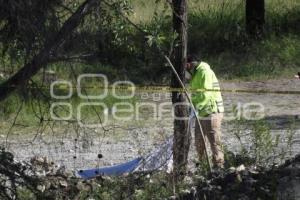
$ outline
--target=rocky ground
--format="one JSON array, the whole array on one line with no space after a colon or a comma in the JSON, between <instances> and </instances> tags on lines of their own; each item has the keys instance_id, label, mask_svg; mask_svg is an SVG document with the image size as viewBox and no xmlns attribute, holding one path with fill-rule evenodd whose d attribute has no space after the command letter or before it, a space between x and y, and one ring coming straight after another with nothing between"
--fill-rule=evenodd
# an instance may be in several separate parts
<instances>
[{"instance_id":1,"label":"rocky ground","mask_svg":"<svg viewBox=\"0 0 300 200\"><path fill-rule=\"evenodd\" d=\"M100 166L108 166L127 161L140 155L144 155L159 146L168 136L172 134L172 117L170 117L170 110L162 115L162 119L155 119L152 110L145 111L141 120L123 121L110 120L105 132L102 128L88 129L80 128L75 124L56 123L51 132L47 134L42 132L42 127L32 134L24 134L22 130L14 132L10 134L6 143L6 133L2 129L1 136L1 144L7 147L5 148L14 153L17 160L28 160L34 156L44 156L58 164L62 165L71 170L75 170ZM281 146L285 149L284 145L287 141L288 134L292 131L294 135L292 142L292 156L300 152L300 121L298 116L300 113L300 94L255 93L253 91L263 90L282 91L300 91L300 81L295 79L293 80L272 80L260 82L221 82L221 88L227 90L249 90L251 93L241 92L224 91L223 95L226 112L225 119L222 126L224 144L229 151L235 152L239 152L241 148L240 142L236 136L237 133L241 134L241 139L242 143L246 148L250 148L251 142L247 136L251 131L249 125L235 126L236 121L231 119L233 115L232 110L237 107L240 109L241 113L245 112L245 107L252 103L260 103L263 107L264 120L270 124L272 135L281 135ZM141 102L150 102L159 105L166 102L170 102L170 94L164 93L140 93ZM192 146L191 160L193 159L194 151ZM103 158L98 160L98 154L102 154Z\"/></svg>"},{"instance_id":2,"label":"rocky ground","mask_svg":"<svg viewBox=\"0 0 300 200\"><path fill-rule=\"evenodd\" d=\"M236 168L232 167L226 171L217 172L213 173L212 177L208 179L204 179L203 177L195 177L196 181L190 190L186 190L176 196L171 197L170 199L195 200L198 199L221 200L255 200L260 199L265 200L269 199L280 200L296 200L300 199L300 154L294 158L289 160L288 160L282 165L268 169L263 168L256 166L245 167L243 164Z\"/></svg>"},{"instance_id":3,"label":"rocky ground","mask_svg":"<svg viewBox=\"0 0 300 200\"><path fill-rule=\"evenodd\" d=\"M0 176L2 181L0 183L0 197L5 200L20 199L47 199L51 200L62 199L139 199L161 199L164 189L168 181L164 179L154 180L154 173L138 174L137 173L114 178L98 176L98 178L87 181L83 181L75 177L64 169L55 165L55 163L51 162L44 158L34 157L28 162L16 162L10 152L0 150ZM206 176L198 172L187 175L184 181L184 188L177 190L167 199L172 200L196 200L200 199L219 200L296 200L300 199L300 154L293 158L286 160L284 164L267 168L257 165L241 165L220 170L214 170L213 173ZM157 190L150 190L151 186L157 185Z\"/></svg>"},{"instance_id":4,"label":"rocky ground","mask_svg":"<svg viewBox=\"0 0 300 200\"><path fill-rule=\"evenodd\" d=\"M168 110L160 119L156 119L153 111L149 110L143 111L142 120L120 121L111 119L105 128L79 128L76 123L56 122L48 132L42 130L46 127L40 127L29 135L26 128L13 131L7 136L7 129L0 130L0 144L15 155L8 154L9 163L1 161L0 165L7 175L16 174L10 170L21 170L17 174L23 176L24 164L15 163L15 161L27 161L26 166L40 178L24 176L20 178L29 178L34 184L27 186L35 191L37 195L53 199L57 195L76 197L83 190L89 192L94 187L103 186L98 182L84 183L75 179L72 173L77 170L111 165L127 161L141 155L145 155L160 146L168 136L172 135L172 119ZM299 94L256 93L252 90L300 91L300 80L272 80L262 82L222 82L221 87L230 91L224 91L223 95L226 112L225 119L222 125L224 146L232 155L241 152L242 147L249 151L253 148L252 130L257 121L248 121L241 123L236 120L232 120L233 108L239 108L241 115L250 104L255 103L263 106L263 125L267 123L274 140L276 135L280 136L277 152L270 152L271 156L276 154L281 150L289 152L283 159L291 158L300 152L300 122L299 118L300 108ZM247 165L242 162L224 171L215 173L208 179L198 176L195 171L195 152L192 145L189 168L192 181L188 181L190 185L189 189L183 191L178 195L171 197L171 199L221 199L225 200L237 199L241 200L264 199L292 200L299 199L300 171L300 161L299 156L287 161L282 165L271 168L267 168L257 165ZM170 95L165 93L139 93L140 102L152 102L159 106L163 103L170 102ZM249 93L243 92L233 92L232 90L249 90ZM257 131L269 132L261 127ZM99 154L104 157L99 160ZM287 140L292 135L291 141ZM0 157L2 160L8 157Z\"/></svg>"}]
</instances>

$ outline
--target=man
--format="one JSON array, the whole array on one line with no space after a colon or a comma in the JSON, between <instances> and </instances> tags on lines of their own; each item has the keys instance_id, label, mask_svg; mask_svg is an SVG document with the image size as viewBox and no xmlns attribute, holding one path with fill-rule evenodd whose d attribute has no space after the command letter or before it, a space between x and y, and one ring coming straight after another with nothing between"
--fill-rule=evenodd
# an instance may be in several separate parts
<instances>
[{"instance_id":1,"label":"man","mask_svg":"<svg viewBox=\"0 0 300 200\"><path fill-rule=\"evenodd\" d=\"M221 142L221 124L224 110L222 97L220 91L204 91L207 90L220 90L220 86L215 74L207 63L198 61L193 56L189 56L187 61L186 70L191 74L191 78L190 85L192 92L192 101L196 109L197 109L204 136L208 139L211 148L214 167L223 168L224 160L224 155ZM200 160L202 160L205 152L204 146L204 142L201 136L200 127L196 121L195 128L195 144L198 155ZM202 91L195 91L200 90Z\"/></svg>"}]
</instances>

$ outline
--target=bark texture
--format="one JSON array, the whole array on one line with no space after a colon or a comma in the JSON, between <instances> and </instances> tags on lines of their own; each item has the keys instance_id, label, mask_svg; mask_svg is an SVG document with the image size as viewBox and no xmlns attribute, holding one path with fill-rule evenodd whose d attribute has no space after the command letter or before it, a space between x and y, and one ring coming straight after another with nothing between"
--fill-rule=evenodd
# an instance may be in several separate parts
<instances>
[{"instance_id":1,"label":"bark texture","mask_svg":"<svg viewBox=\"0 0 300 200\"><path fill-rule=\"evenodd\" d=\"M190 132L187 130L188 122L187 120L178 119L178 118L187 117L188 111L185 94L182 92L172 92L172 102L174 106L174 112L175 116L174 125L174 144L173 149L174 171L175 177L177 180L182 178L185 173L188 159L188 155L190 143ZM173 53L173 60L174 66L181 80L185 83L185 74L184 69L186 64L187 50L187 0L172 0L173 8L173 27L178 36L177 36ZM181 88L181 86L175 75L173 75L171 83L171 87L176 88Z\"/></svg>"}]
</instances>

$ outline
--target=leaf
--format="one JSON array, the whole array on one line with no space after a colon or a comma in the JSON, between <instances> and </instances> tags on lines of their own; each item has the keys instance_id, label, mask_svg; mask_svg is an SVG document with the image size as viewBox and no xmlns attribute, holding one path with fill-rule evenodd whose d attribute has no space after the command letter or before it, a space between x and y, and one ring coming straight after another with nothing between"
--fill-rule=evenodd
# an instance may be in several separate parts
<instances>
[{"instance_id":1,"label":"leaf","mask_svg":"<svg viewBox=\"0 0 300 200\"><path fill-rule=\"evenodd\" d=\"M151 47L153 45L154 37L150 35L149 35L145 37L147 40L147 44Z\"/></svg>"}]
</instances>

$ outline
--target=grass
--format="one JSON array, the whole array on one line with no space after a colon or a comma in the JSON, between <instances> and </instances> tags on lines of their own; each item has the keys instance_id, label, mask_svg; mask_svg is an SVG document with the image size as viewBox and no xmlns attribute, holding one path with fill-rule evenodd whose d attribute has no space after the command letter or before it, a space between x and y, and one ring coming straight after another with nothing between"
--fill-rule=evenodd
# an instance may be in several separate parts
<instances>
[{"instance_id":1,"label":"grass","mask_svg":"<svg viewBox=\"0 0 300 200\"><path fill-rule=\"evenodd\" d=\"M246 52L238 52L227 50L222 51L217 58L213 55L207 55L207 60L219 75L223 79L231 80L234 79L247 80L270 79L274 79L279 77L292 79L294 75L299 69L300 60L298 51L300 42L300 37L296 35L291 34L279 37L275 36L271 36L271 37L262 41L258 41L248 48L244 49Z\"/></svg>"},{"instance_id":2,"label":"grass","mask_svg":"<svg viewBox=\"0 0 300 200\"><path fill-rule=\"evenodd\" d=\"M233 80L237 79L247 80L268 79L282 77L292 77L299 68L300 62L300 37L298 24L300 17L300 9L299 0L266 0L266 19L265 34L261 40L250 40L245 33L244 20L244 0L189 0L189 51L199 55L211 65L220 79ZM129 79L145 85L153 78L157 80L154 84L161 83L168 84L169 78L162 82L162 77L168 77L170 71L162 70L163 61L158 58L158 54L151 48L138 46L137 41L141 41L140 36L134 31L127 31L131 34L133 46L136 46L139 56L144 50L146 59L138 62L136 60L137 55L119 56L125 70L121 71L113 66L96 63L88 64L76 64L75 68L81 73L104 73L109 75L109 80L115 79L119 80ZM163 38L168 39L172 25L170 8L166 5L166 1L160 0L156 5L155 1L137 0L132 0L134 12L130 17L134 22ZM128 189L133 194L132 199L146 199L172 196L172 188L164 175L159 175L143 181L145 186L133 187L130 181L116 180L117 184L109 180L95 191L108 200L115 195L122 195L123 189ZM44 113L45 120L49 118L49 106L44 98L33 98L28 95L12 132L20 134L31 133L35 132L40 124L39 113ZM271 134L269 125L262 120L252 124L245 122L251 130L251 142L254 146L252 150L257 157L257 161L263 161L265 156L269 156L277 145L272 143L274 139ZM20 95L14 94L0 104L0 135L5 135L9 129L12 123L21 103ZM61 66L70 67L66 63L60 63L53 67L63 80L73 79ZM82 113L89 122L97 122L98 119L93 108L88 108ZM111 107L114 103L122 101L109 96L100 101ZM62 102L70 102L75 109L82 101L75 96ZM134 127L143 127L151 125L133 121ZM58 108L57 112L61 115L68 115L66 111ZM236 129L238 135L244 131L244 126ZM164 49L168 49L168 40L161 44ZM65 126L64 122L56 124L56 129ZM132 99L124 102L134 103L138 99ZM96 108L100 114L104 111L100 108ZM84 198L90 194L82 194ZM96 85L92 81L89 85ZM158 123L152 125L157 128ZM287 148L282 151L283 156ZM88 93L96 91L92 89ZM52 130L43 130L47 132Z\"/></svg>"},{"instance_id":3,"label":"grass","mask_svg":"<svg viewBox=\"0 0 300 200\"><path fill-rule=\"evenodd\" d=\"M211 64L222 79L245 79L249 80L268 79L282 76L291 78L299 67L300 59L298 51L300 39L297 24L294 20L299 19L299 3L292 1L266 1L266 15L265 36L260 40L250 40L245 33L244 20L244 4L240 1L234 1L233 3L226 2L224 8L221 9L216 6L209 6L205 9L200 9L192 12L190 18L191 27L190 28L190 51L194 52L198 52ZM289 24L288 28L285 24Z\"/></svg>"},{"instance_id":4,"label":"grass","mask_svg":"<svg viewBox=\"0 0 300 200\"><path fill-rule=\"evenodd\" d=\"M191 13L202 13L203 16L209 14L217 18L229 13L233 16L239 15L240 18L243 18L244 12L245 1L241 0L208 0L210 1L204 0L188 0L188 11ZM133 8L134 14L130 17L134 22L143 24L151 22L155 11L162 15L161 12L165 12L167 7L167 11L171 11L166 1L158 0L159 1L135 0L131 0ZM268 16L273 15L273 13L285 13L298 7L299 7L299 1L295 0L265 0L266 8ZM166 13L169 15L172 13Z\"/></svg>"},{"instance_id":5,"label":"grass","mask_svg":"<svg viewBox=\"0 0 300 200\"><path fill-rule=\"evenodd\" d=\"M234 80L238 79L247 80L268 79L282 77L292 78L296 71L299 71L300 59L300 39L298 22L300 19L300 4L298 0L266 0L266 15L265 36L260 40L250 40L245 33L244 20L244 1L240 0L212 0L208 1L204 0L189 0L189 24L188 28L189 36L189 53L198 54L211 65L220 79L229 80ZM168 84L170 71L162 66L164 61L160 59L156 51L152 48L140 49L145 47L138 44L141 40L136 32L126 30L125 32L130 33L132 38L138 39L133 41L138 55L133 55L123 56L120 59L124 68L120 71L119 68L108 65L96 63L82 64L71 64L80 73L103 73L108 75L109 81L114 80L131 80L142 85L146 85L150 82L157 84ZM164 41L160 44L164 50L168 50L169 41L168 41L172 25L171 11L169 5L164 1L156 1L136 0L132 0L133 10L133 14L129 16L131 20L153 33L157 34ZM29 126L39 124L39 119L34 113L40 109L44 111L50 108L45 101L40 101L41 105L35 100L29 100L24 105L20 113L20 118L24 124ZM0 103L0 115L1 121L11 121L21 102L17 94ZM70 64L63 63L58 63L51 66L56 71L60 79L69 80L73 79L69 72ZM117 100L109 97L102 101L110 106ZM84 114L92 120L97 120L89 109ZM76 98L72 98L70 102L74 106L78 105L80 101ZM141 55L145 59L142 61L136 57ZM60 66L65 64L67 70ZM2 62L7 63L4 58ZM61 111L59 111L63 114L68 114Z\"/></svg>"},{"instance_id":6,"label":"grass","mask_svg":"<svg viewBox=\"0 0 300 200\"><path fill-rule=\"evenodd\" d=\"M5 135L9 132L10 127L14 122L13 132L20 132L20 134L29 134L34 132L44 126L47 128L43 132L51 132L50 125L48 128L46 125L48 122L53 120L50 111L51 104L56 103L69 103L71 106L72 118L68 121L76 121L78 117L78 108L81 103L88 103L89 101L78 97L76 91L70 99L64 100L54 99L50 97L49 88L42 90L48 98L33 96L31 95L37 91L32 91L28 96L24 96L24 94L14 94L12 95L0 104L0 115L1 129L0 134ZM108 112L116 103L129 103L134 104L138 97L133 97L129 99L119 99L113 96L111 90L103 100L91 100L91 102L97 103L101 102L104 106L86 106L82 107L81 117L83 123L92 124L99 123L99 117L103 118L105 113L104 108L108 108ZM62 105L54 107L53 112L59 118L66 117L71 113L67 106ZM99 89L87 90L87 95L95 94L99 94ZM67 94L66 89L55 90L55 94ZM64 128L64 121L58 121L57 126Z\"/></svg>"},{"instance_id":7,"label":"grass","mask_svg":"<svg viewBox=\"0 0 300 200\"><path fill-rule=\"evenodd\" d=\"M300 21L300 5L299 0L265 0L266 6L266 15L265 34L261 40L250 40L245 32L245 0L188 0L188 39L188 53L198 54L204 60L210 63L217 73L219 79L245 79L250 80L265 79L281 77L292 77L296 71L299 71L300 56L298 52L300 39L298 22ZM145 38L140 34L131 26L124 26L117 34L119 39L125 43L113 47L104 51L102 56L104 60L108 59L111 63L102 63L90 60L86 63L71 63L77 68L81 70L81 73L104 73L108 75L110 80L121 80L128 79L142 85L153 84L169 84L171 71L164 66L164 61L159 55L156 48L145 46ZM172 13L167 1L161 0L156 1L136 0L131 0L133 12L129 17L131 20L143 29L147 30L157 38L159 45L166 55L170 49L170 43L172 32ZM58 73L68 76L69 63L59 63L51 66ZM9 63L8 58L3 59L3 63ZM6 66L13 66L17 64L11 63ZM61 65L65 65L62 69Z\"/></svg>"},{"instance_id":8,"label":"grass","mask_svg":"<svg viewBox=\"0 0 300 200\"><path fill-rule=\"evenodd\" d=\"M299 70L300 56L298 51L300 42L298 21L300 20L300 3L296 0L266 0L266 15L265 34L261 40L254 40L248 37L245 31L245 1L239 0L225 0L221 1L215 0L208 1L202 0L188 0L189 13L188 20L189 21L188 32L189 41L188 48L189 53L198 54L204 60L210 63L217 73L219 78L224 79L238 79L247 80L268 79L282 77L292 77ZM160 34L169 37L171 26L172 21L170 8L166 8L166 1L161 1L157 4L153 1L133 0L134 15L130 18L135 22L152 30L159 26Z\"/></svg>"},{"instance_id":9,"label":"grass","mask_svg":"<svg viewBox=\"0 0 300 200\"><path fill-rule=\"evenodd\" d=\"M189 38L189 53L194 53L199 55L212 66L219 78L225 80L246 80L269 79L281 77L285 77L292 78L296 72L300 70L300 39L298 23L300 19L300 4L298 0L266 0L266 15L265 36L260 40L250 40L245 33L244 20L244 0L212 0L208 1L204 0L189 0L189 24L188 28ZM128 79L145 86L149 83L160 84L169 84L169 77L170 71L162 66L164 61L160 59L154 48L146 48L138 44L141 40L139 35L133 30L126 30L125 32L130 33L132 38L137 38L132 41L138 55L121 56L122 70L116 67L99 63L79 64L72 63L73 67L78 70L78 73L102 73L107 74L110 81ZM137 0L132 0L133 10L133 14L128 17L140 26L159 36L164 41L160 44L164 50L168 50L169 46L169 37L172 25L171 11L169 5L164 1L158 1L157 5L155 1ZM29 100L24 105L20 113L21 124L25 124L29 126L33 126L39 124L39 119L34 113L39 110L39 103L35 100ZM17 111L21 101L16 94L0 104L1 113L0 114L1 121L7 122L13 120L13 114ZM69 72L70 64L62 63L58 63L49 67L56 71L60 79L69 80L73 79ZM86 110L84 114L92 120L97 120L90 110ZM103 101L110 106L117 100L109 97ZM44 102L39 100L43 111L50 109L45 100ZM76 107L80 102L77 98L72 98L70 103ZM145 60L135 58L141 55ZM7 59L3 59L2 63L8 63ZM60 66L65 65L66 70ZM61 111L59 111L63 114L68 114Z\"/></svg>"},{"instance_id":10,"label":"grass","mask_svg":"<svg viewBox=\"0 0 300 200\"><path fill-rule=\"evenodd\" d=\"M256 164L262 166L269 166L277 164L282 164L286 158L292 156L293 139L298 128L295 119L291 119L286 125L286 127L281 129L280 133L273 132L276 128L272 122L266 119L256 120L247 120L243 118L231 121L226 125L232 126L232 130L228 132L234 136L240 144L239 145L239 150L238 154L243 155L248 155L252 160L252 164Z\"/></svg>"}]
</instances>

